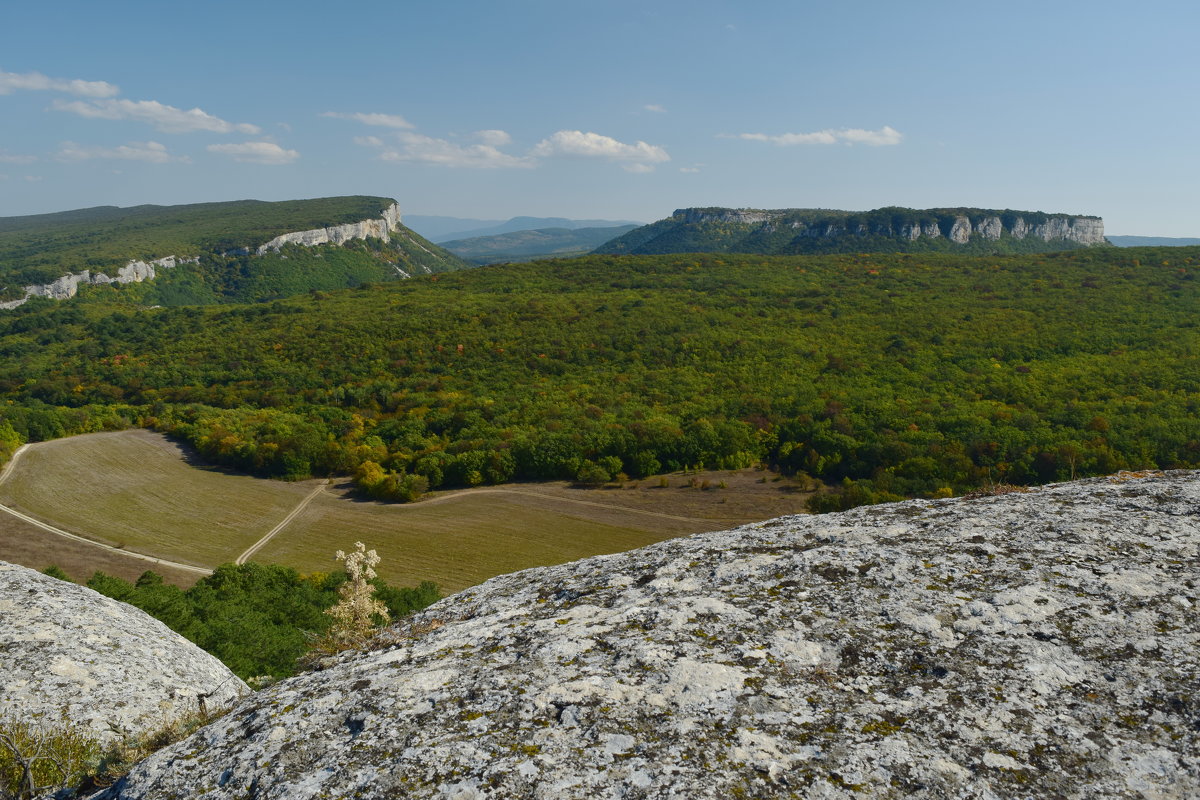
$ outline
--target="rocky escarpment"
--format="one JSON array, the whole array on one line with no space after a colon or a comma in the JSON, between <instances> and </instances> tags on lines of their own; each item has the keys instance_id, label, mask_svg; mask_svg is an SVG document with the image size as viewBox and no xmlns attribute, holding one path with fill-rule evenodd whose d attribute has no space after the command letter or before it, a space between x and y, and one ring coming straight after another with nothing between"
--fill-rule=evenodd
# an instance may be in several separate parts
<instances>
[{"instance_id":1,"label":"rocky escarpment","mask_svg":"<svg viewBox=\"0 0 1200 800\"><path fill-rule=\"evenodd\" d=\"M260 255L272 251L277 251L287 244L310 246L329 243L340 245L348 241L358 239L377 238L387 240L391 233L401 229L401 214L398 204L393 203L382 212L380 218L329 227L289 233L278 236L257 248L256 254Z\"/></svg>"},{"instance_id":2,"label":"rocky escarpment","mask_svg":"<svg viewBox=\"0 0 1200 800\"><path fill-rule=\"evenodd\" d=\"M394 230L404 232L407 245L423 250L435 261L440 257L422 245L401 225L401 214L398 204L392 202L378 218L328 227L282 234L255 249L255 255L276 252L289 243L308 247L326 243L340 245L352 240L374 238L388 240ZM168 256L150 261L132 260L117 270L116 277L87 270L65 275L48 284L25 286L23 298L0 303L0 310L13 309L23 304L31 297L47 297L58 301L75 297L81 285L125 284L155 279L157 269L172 268L178 265L199 262L199 256L184 258ZM410 273L394 265L397 275L405 278L410 277ZM250 254L249 248L243 248L226 254ZM427 266L420 271L431 272Z\"/></svg>"},{"instance_id":3,"label":"rocky escarpment","mask_svg":"<svg viewBox=\"0 0 1200 800\"><path fill-rule=\"evenodd\" d=\"M174 256L169 256L149 261L131 260L117 271L117 276L110 276L104 273L93 273L89 270L65 275L48 284L25 286L25 296L17 300L0 303L0 309L13 309L23 304L31 297L46 297L57 300L63 300L76 296L80 285L101 285L134 283L154 279L157 275L157 269L173 268L181 264L198 263L199 257L181 258Z\"/></svg>"},{"instance_id":4,"label":"rocky escarpment","mask_svg":"<svg viewBox=\"0 0 1200 800\"><path fill-rule=\"evenodd\" d=\"M761 210L716 208L677 209L671 217L634 230L596 249L600 253L657 254L676 252L753 252L767 254L791 254L821 252L956 250L965 247L995 251L1032 252L1105 244L1103 221L1097 217L963 208L918 210L902 208L886 208L863 212L816 209Z\"/></svg>"},{"instance_id":5,"label":"rocky escarpment","mask_svg":"<svg viewBox=\"0 0 1200 800\"><path fill-rule=\"evenodd\" d=\"M503 576L443 601L386 634L374 652L344 656L328 669L284 681L243 701L228 716L142 763L100 798L639 798L755 797L870 798L1186 798L1200 796L1200 473L1177 472L1084 481L978 499L911 501L821 516L798 516L670 541L632 552Z\"/></svg>"},{"instance_id":6,"label":"rocky escarpment","mask_svg":"<svg viewBox=\"0 0 1200 800\"><path fill-rule=\"evenodd\" d=\"M142 611L84 587L5 562L0 562L0 714L22 720L43 719L54 724L65 721L105 742L155 728L184 713L197 711L202 695L208 710L216 710L249 690L223 664Z\"/></svg>"}]
</instances>

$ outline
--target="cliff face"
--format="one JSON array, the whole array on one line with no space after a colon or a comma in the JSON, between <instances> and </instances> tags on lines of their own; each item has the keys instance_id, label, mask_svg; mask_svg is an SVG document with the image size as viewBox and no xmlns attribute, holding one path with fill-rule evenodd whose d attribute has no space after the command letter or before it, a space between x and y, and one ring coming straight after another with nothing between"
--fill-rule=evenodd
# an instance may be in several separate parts
<instances>
[{"instance_id":1,"label":"cliff face","mask_svg":"<svg viewBox=\"0 0 1200 800\"><path fill-rule=\"evenodd\" d=\"M371 652L344 655L327 669L281 682L242 701L228 716L142 763L100 798L314 798L318 797L525 798L869 797L874 798L1195 798L1200 789L1200 473L1174 472L1090 480L971 500L911 501L820 516L797 516L665 542L636 551L503 576L444 600L390 630Z\"/></svg>"},{"instance_id":2,"label":"cliff face","mask_svg":"<svg viewBox=\"0 0 1200 800\"><path fill-rule=\"evenodd\" d=\"M46 297L57 300L62 300L77 296L79 285L94 285L125 284L154 279L157 274L157 269L174 267L181 264L198 263L200 257L180 258L173 255L147 262L139 260L132 260L118 270L118 274L114 277L103 273L92 273L87 270L77 273L71 273L63 276L49 284L25 286L25 298L0 304L0 309L10 309L18 307L31 297Z\"/></svg>"},{"instance_id":3,"label":"cliff face","mask_svg":"<svg viewBox=\"0 0 1200 800\"><path fill-rule=\"evenodd\" d=\"M813 209L756 210L711 208L678 209L669 218L635 230L596 249L600 253L657 254L676 252L754 252L766 254L787 254L817 252L861 252L949 250L965 247L995 252L1007 250L1017 252L1040 251L1105 244L1103 221L1096 217L975 209L915 209L889 208L860 212Z\"/></svg>"},{"instance_id":4,"label":"cliff face","mask_svg":"<svg viewBox=\"0 0 1200 800\"><path fill-rule=\"evenodd\" d=\"M181 713L197 711L200 694L206 695L207 708L214 711L249 690L223 664L142 611L78 585L47 576L26 568L0 561L0 713L20 719L43 718L57 722L61 714L73 726L107 743L132 733L142 733L159 726Z\"/></svg>"},{"instance_id":5,"label":"cliff face","mask_svg":"<svg viewBox=\"0 0 1200 800\"><path fill-rule=\"evenodd\" d=\"M384 211L379 219L365 220L354 223L283 234L258 247L255 254L261 255L270 251L277 251L287 244L296 244L304 246L311 246L328 243L339 245L354 239L379 238L387 240L392 232L398 230L401 225L401 214L398 204L393 204Z\"/></svg>"},{"instance_id":6,"label":"cliff face","mask_svg":"<svg viewBox=\"0 0 1200 800\"><path fill-rule=\"evenodd\" d=\"M67 274L48 284L24 286L25 296L17 300L0 303L0 310L12 309L20 306L31 297L47 297L58 301L76 296L80 285L125 284L155 279L157 269L174 267L181 264L198 263L200 257L181 258L173 255L150 261L132 260L119 269L116 277L88 271ZM286 244L309 246L329 243L339 245L354 239L378 238L387 240L393 231L402 230L400 207L394 203L383 211L379 218L324 228L282 234L257 248L254 254L259 255L279 250ZM427 252L412 236L407 236L406 241ZM410 277L410 273L395 266L396 273L401 277ZM237 251L243 255L250 251ZM436 259L437 254L428 253Z\"/></svg>"}]
</instances>

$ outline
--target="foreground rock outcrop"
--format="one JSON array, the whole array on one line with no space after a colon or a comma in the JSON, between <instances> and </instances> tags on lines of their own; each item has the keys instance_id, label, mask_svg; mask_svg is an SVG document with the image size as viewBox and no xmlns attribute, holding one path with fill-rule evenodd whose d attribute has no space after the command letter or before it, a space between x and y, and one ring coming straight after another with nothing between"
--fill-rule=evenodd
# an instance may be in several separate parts
<instances>
[{"instance_id":1,"label":"foreground rock outcrop","mask_svg":"<svg viewBox=\"0 0 1200 800\"><path fill-rule=\"evenodd\" d=\"M636 551L503 576L443 601L390 632L375 652L345 656L330 668L282 682L241 702L230 715L144 762L102 798L735 798L740 797L1183 798L1200 796L1200 473L1173 473L1083 481L973 500L911 501L816 517L798 516L665 542Z\"/></svg>"},{"instance_id":2,"label":"foreground rock outcrop","mask_svg":"<svg viewBox=\"0 0 1200 800\"><path fill-rule=\"evenodd\" d=\"M23 720L42 719L55 723L65 721L107 743L127 735L151 730L187 712L195 712L202 693L209 710L215 710L250 690L223 664L142 611L75 584L59 580L20 566L0 561L0 714Z\"/></svg>"}]
</instances>

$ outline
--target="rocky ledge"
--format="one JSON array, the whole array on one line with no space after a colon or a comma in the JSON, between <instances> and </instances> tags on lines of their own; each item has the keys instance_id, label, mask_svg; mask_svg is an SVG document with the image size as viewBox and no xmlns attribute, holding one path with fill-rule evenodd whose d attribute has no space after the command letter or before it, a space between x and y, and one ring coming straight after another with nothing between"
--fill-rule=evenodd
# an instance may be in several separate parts
<instances>
[{"instance_id":1,"label":"rocky ledge","mask_svg":"<svg viewBox=\"0 0 1200 800\"><path fill-rule=\"evenodd\" d=\"M1173 472L1082 481L975 499L912 501L814 517L798 516L665 542L632 552L503 576L447 599L387 633L373 652L345 656L323 671L298 676L248 698L222 719L144 762L102 798L731 798L746 797L865 798L1192 798L1200 796L1200 577L1200 473Z\"/></svg>"},{"instance_id":2,"label":"rocky ledge","mask_svg":"<svg viewBox=\"0 0 1200 800\"><path fill-rule=\"evenodd\" d=\"M223 664L142 611L83 587L0 561L0 714L22 720L41 719L56 724L63 720L107 743L161 726L177 716L198 710L199 697L205 694L207 709L215 710L249 691Z\"/></svg>"}]
</instances>

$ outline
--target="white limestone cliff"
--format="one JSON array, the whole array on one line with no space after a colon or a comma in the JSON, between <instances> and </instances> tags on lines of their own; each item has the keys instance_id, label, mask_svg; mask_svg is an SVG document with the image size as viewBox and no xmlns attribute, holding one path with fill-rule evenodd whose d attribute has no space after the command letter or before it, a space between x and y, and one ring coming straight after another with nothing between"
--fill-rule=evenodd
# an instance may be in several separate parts
<instances>
[{"instance_id":1,"label":"white limestone cliff","mask_svg":"<svg viewBox=\"0 0 1200 800\"><path fill-rule=\"evenodd\" d=\"M303 246L311 246L329 243L340 245L348 241L356 239L377 238L387 240L391 233L399 229L401 224L401 214L398 204L394 203L383 211L378 219L364 220L359 222L283 234L271 240L257 248L256 254L261 255L271 251L277 251L287 244L297 244Z\"/></svg>"},{"instance_id":2,"label":"white limestone cliff","mask_svg":"<svg viewBox=\"0 0 1200 800\"><path fill-rule=\"evenodd\" d=\"M31 297L47 297L58 301L76 296L80 285L126 284L154 279L157 274L156 269L169 268L182 264L199 262L199 257L182 258L172 255L150 261L132 260L118 270L115 277L88 271L67 274L48 284L26 286L24 298L0 303L0 310L9 310L20 306ZM255 253L261 255L270 251L278 251L283 245L291 243L307 246L329 243L339 245L354 239L379 238L387 240L391 233L401 228L401 214L398 204L393 203L377 218L325 228L283 234L258 247ZM242 249L239 253L249 253Z\"/></svg>"},{"instance_id":3,"label":"white limestone cliff","mask_svg":"<svg viewBox=\"0 0 1200 800\"><path fill-rule=\"evenodd\" d=\"M63 300L76 296L80 285L128 284L153 279L157 276L157 269L172 268L184 263L198 263L200 257L182 258L173 255L149 261L132 260L118 269L116 277L101 273L93 273L87 270L77 273L66 274L49 284L25 286L25 296L17 300L0 303L0 310L13 309L23 304L31 297L46 297L57 300Z\"/></svg>"}]
</instances>

